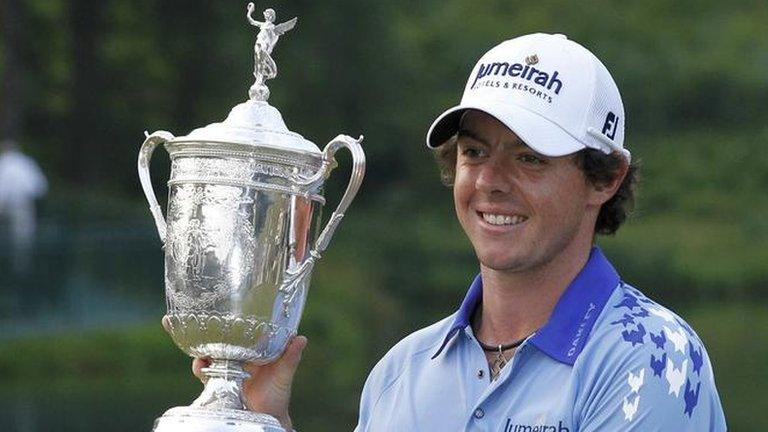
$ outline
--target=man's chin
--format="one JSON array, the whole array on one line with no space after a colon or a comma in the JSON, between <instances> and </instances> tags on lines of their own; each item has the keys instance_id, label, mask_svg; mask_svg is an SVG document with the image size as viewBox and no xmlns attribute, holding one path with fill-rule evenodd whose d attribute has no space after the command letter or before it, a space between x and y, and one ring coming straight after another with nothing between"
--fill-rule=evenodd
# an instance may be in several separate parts
<instances>
[{"instance_id":1,"label":"man's chin","mask_svg":"<svg viewBox=\"0 0 768 432\"><path fill-rule=\"evenodd\" d=\"M503 257L497 254L488 253L482 256L478 256L478 259L482 267L486 269L501 272L508 272L512 273L525 270L526 266L525 260L513 257Z\"/></svg>"}]
</instances>

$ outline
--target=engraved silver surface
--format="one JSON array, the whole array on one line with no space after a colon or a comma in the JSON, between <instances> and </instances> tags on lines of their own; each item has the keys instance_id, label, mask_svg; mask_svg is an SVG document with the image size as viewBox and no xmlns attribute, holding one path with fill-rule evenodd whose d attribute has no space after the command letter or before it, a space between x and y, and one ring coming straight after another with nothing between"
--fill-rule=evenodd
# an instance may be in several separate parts
<instances>
[{"instance_id":1,"label":"engraved silver surface","mask_svg":"<svg viewBox=\"0 0 768 432\"><path fill-rule=\"evenodd\" d=\"M244 362L269 363L281 355L291 337L296 334L308 290L312 272L358 190L364 174L365 158L359 140L340 134L322 150L298 134L288 130L278 110L268 104L260 87L257 95L251 90L251 99L234 107L224 122L211 124L178 138L163 130L147 135L138 156L139 177L164 248L167 311L162 324L180 349L191 356L212 358L211 366L202 371L208 378L205 389L190 407L173 408L156 422L155 431L282 431L278 423L271 417L247 411L241 394L242 382L248 378ZM277 72L270 54L278 37L295 25L295 20L275 26L273 10L262 24L252 19L253 5L248 5L248 20L262 29L257 37L255 74L258 86ZM352 171L346 191L322 231L320 211L325 202L321 188L336 165L334 155L344 147L352 153ZM149 170L152 153L161 144L169 152L171 163L167 216L163 215L153 190Z\"/></svg>"},{"instance_id":2,"label":"engraved silver surface","mask_svg":"<svg viewBox=\"0 0 768 432\"><path fill-rule=\"evenodd\" d=\"M190 407L176 407L170 409L161 417L157 419L153 430L157 432L207 432L221 430L226 430L240 432L285 432L276 419L271 416L247 411L226 409L218 410L213 410ZM226 429L221 428L225 424Z\"/></svg>"}]
</instances>

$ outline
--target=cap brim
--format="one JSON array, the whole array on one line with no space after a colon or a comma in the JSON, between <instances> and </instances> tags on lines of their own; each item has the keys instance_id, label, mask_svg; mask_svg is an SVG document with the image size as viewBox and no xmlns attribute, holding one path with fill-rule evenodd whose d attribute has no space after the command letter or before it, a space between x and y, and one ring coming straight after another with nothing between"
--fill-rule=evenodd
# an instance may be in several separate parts
<instances>
[{"instance_id":1,"label":"cap brim","mask_svg":"<svg viewBox=\"0 0 768 432\"><path fill-rule=\"evenodd\" d=\"M585 148L584 144L556 124L538 114L521 107L507 103L503 104L485 101L481 104L465 103L448 109L435 120L428 131L426 139L428 148L436 148L443 144L457 132L460 125L462 114L469 109L475 109L486 113L494 117L506 126L513 132L527 145L540 154L553 157L568 155Z\"/></svg>"}]
</instances>

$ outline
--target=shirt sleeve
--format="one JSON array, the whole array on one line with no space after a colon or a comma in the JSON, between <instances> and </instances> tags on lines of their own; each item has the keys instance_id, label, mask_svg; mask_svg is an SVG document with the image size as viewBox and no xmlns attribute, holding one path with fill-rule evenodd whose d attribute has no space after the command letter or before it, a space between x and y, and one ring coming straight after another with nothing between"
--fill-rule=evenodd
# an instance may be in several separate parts
<instances>
[{"instance_id":1,"label":"shirt sleeve","mask_svg":"<svg viewBox=\"0 0 768 432\"><path fill-rule=\"evenodd\" d=\"M370 413L372 409L373 402L372 401L372 392L371 388L373 385L372 381L373 379L373 374L377 371L374 369L367 379L361 395L359 411L358 422L353 432L363 432L368 430L367 426L370 419Z\"/></svg>"},{"instance_id":2,"label":"shirt sleeve","mask_svg":"<svg viewBox=\"0 0 768 432\"><path fill-rule=\"evenodd\" d=\"M669 431L678 432L723 431L727 429L709 358L699 339L692 333L685 338L681 337L677 344L662 345L661 349L652 343L629 347L621 341L615 346L591 357L591 361L599 362L599 367L591 369L591 376L584 377L587 391L580 404L578 423L580 432L607 431Z\"/></svg>"},{"instance_id":3,"label":"shirt sleeve","mask_svg":"<svg viewBox=\"0 0 768 432\"><path fill-rule=\"evenodd\" d=\"M377 414L375 410L381 396L389 387L393 385L402 372L401 368L397 367L397 362L392 362L393 352L398 347L395 347L380 360L370 373L365 383L361 396L358 423L354 430L356 432L368 432L372 430L372 424L375 422L381 424L383 419L376 419ZM381 412L377 415L381 416Z\"/></svg>"}]
</instances>

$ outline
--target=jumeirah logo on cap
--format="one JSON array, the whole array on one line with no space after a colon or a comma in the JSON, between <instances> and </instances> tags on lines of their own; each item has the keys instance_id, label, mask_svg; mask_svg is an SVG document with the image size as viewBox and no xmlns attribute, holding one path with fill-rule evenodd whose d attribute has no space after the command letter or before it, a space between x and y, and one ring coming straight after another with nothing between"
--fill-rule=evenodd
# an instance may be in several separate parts
<instances>
[{"instance_id":1,"label":"jumeirah logo on cap","mask_svg":"<svg viewBox=\"0 0 768 432\"><path fill-rule=\"evenodd\" d=\"M538 56L534 54L534 55L527 56L525 59L525 61L527 65L533 65L538 63L540 61L539 60Z\"/></svg>"}]
</instances>

